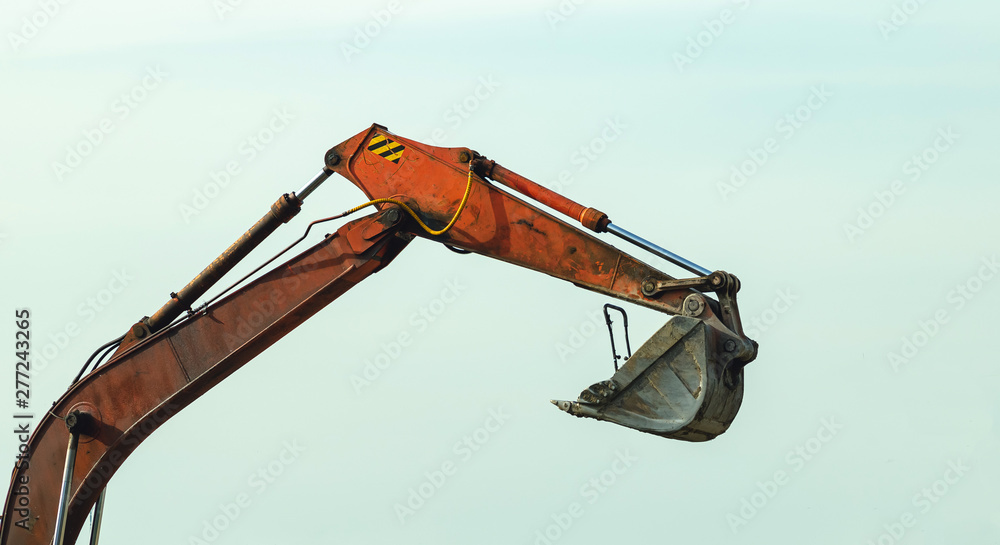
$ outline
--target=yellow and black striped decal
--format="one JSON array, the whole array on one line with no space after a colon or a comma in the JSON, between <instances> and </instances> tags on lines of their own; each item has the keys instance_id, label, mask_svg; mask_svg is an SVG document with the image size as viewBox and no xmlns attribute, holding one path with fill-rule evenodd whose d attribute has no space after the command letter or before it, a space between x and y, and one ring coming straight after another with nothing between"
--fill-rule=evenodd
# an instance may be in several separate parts
<instances>
[{"instance_id":1,"label":"yellow and black striped decal","mask_svg":"<svg viewBox=\"0 0 1000 545\"><path fill-rule=\"evenodd\" d=\"M372 152L394 163L398 164L405 150L405 146L398 142L392 140L383 135L377 135L370 140L367 150Z\"/></svg>"}]
</instances>

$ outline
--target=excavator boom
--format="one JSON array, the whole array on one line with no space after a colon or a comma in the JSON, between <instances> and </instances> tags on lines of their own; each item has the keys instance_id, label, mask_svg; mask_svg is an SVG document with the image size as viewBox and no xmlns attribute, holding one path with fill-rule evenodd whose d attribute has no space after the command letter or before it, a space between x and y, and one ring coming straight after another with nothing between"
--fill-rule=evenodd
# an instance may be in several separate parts
<instances>
[{"instance_id":1,"label":"excavator boom","mask_svg":"<svg viewBox=\"0 0 1000 545\"><path fill-rule=\"evenodd\" d=\"M603 212L580 205L509 171L468 148L436 148L394 135L382 126L374 125L326 152L324 170L300 191L282 196L265 216L161 308L128 329L110 360L76 381L39 422L27 444L29 454L16 465L6 499L0 535L0 544L75 543L90 510L125 459L160 425L346 291L385 266L417 236L431 240L463 253L476 253L550 275L592 291L676 316L655 334L609 380L587 388L577 401L554 401L559 408L574 415L605 420L666 437L702 442L725 432L738 410L743 393L742 368L756 356L757 345L743 334L735 299L740 281L722 270L711 273L615 226ZM303 200L334 172L344 176L367 195L376 213L349 222L311 248L208 306L194 307L195 302L258 243L298 212ZM596 232L610 232L696 273L696 278L675 279L512 193L537 200Z\"/></svg>"}]
</instances>

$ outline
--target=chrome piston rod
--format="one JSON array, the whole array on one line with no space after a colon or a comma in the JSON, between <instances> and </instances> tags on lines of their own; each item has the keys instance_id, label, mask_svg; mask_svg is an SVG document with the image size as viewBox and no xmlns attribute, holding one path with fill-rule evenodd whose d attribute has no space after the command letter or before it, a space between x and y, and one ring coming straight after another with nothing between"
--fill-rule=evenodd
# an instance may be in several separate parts
<instances>
[{"instance_id":1,"label":"chrome piston rod","mask_svg":"<svg viewBox=\"0 0 1000 545\"><path fill-rule=\"evenodd\" d=\"M57 514L55 522L54 545L63 545L65 533L66 519L69 507L70 489L73 479L75 464L79 441L79 433L71 431L69 438L62 482L60 490L60 495Z\"/></svg>"},{"instance_id":2,"label":"chrome piston rod","mask_svg":"<svg viewBox=\"0 0 1000 545\"><path fill-rule=\"evenodd\" d=\"M93 513L91 532L90 545L98 545L100 534L103 515L103 510L105 501L105 497L107 489L105 487L101 492L95 505Z\"/></svg>"},{"instance_id":3,"label":"chrome piston rod","mask_svg":"<svg viewBox=\"0 0 1000 545\"><path fill-rule=\"evenodd\" d=\"M333 174L333 171L325 168L311 180L301 189L294 194L302 201L312 193L317 188Z\"/></svg>"},{"instance_id":4,"label":"chrome piston rod","mask_svg":"<svg viewBox=\"0 0 1000 545\"><path fill-rule=\"evenodd\" d=\"M666 260L691 272L700 276L708 276L713 272L670 251L643 238L633 234L611 223L607 224L607 231Z\"/></svg>"}]
</instances>

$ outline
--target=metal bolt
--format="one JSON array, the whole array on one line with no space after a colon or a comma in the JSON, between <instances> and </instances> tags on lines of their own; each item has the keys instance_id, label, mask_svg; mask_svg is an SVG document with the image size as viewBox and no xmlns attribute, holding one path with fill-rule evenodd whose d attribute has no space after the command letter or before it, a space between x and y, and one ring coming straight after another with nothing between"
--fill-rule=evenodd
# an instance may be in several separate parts
<instances>
[{"instance_id":1,"label":"metal bolt","mask_svg":"<svg viewBox=\"0 0 1000 545\"><path fill-rule=\"evenodd\" d=\"M705 308L705 301L700 295L694 294L690 294L685 300L683 304L683 311L684 315L689 316L696 317L701 315Z\"/></svg>"},{"instance_id":2,"label":"metal bolt","mask_svg":"<svg viewBox=\"0 0 1000 545\"><path fill-rule=\"evenodd\" d=\"M736 347L736 343L734 340L730 339L725 342L724 347L727 352L731 352L735 351Z\"/></svg>"},{"instance_id":3,"label":"metal bolt","mask_svg":"<svg viewBox=\"0 0 1000 545\"><path fill-rule=\"evenodd\" d=\"M459 162L464 163L468 163L471 159L471 157L468 151L461 151L458 156Z\"/></svg>"},{"instance_id":4,"label":"metal bolt","mask_svg":"<svg viewBox=\"0 0 1000 545\"><path fill-rule=\"evenodd\" d=\"M325 162L327 166L332 167L337 165L341 162L341 157L333 150L329 150L325 156Z\"/></svg>"},{"instance_id":5,"label":"metal bolt","mask_svg":"<svg viewBox=\"0 0 1000 545\"><path fill-rule=\"evenodd\" d=\"M99 430L98 423L96 419L89 413L78 410L75 410L66 416L65 423L70 433L74 433L89 436L95 436Z\"/></svg>"},{"instance_id":6,"label":"metal bolt","mask_svg":"<svg viewBox=\"0 0 1000 545\"><path fill-rule=\"evenodd\" d=\"M396 208L390 208L386 213L386 219L390 224L394 224L399 221L400 217L400 211Z\"/></svg>"},{"instance_id":7,"label":"metal bolt","mask_svg":"<svg viewBox=\"0 0 1000 545\"><path fill-rule=\"evenodd\" d=\"M138 324L133 326L132 331L133 335L137 338L143 338L146 334L145 328Z\"/></svg>"}]
</instances>

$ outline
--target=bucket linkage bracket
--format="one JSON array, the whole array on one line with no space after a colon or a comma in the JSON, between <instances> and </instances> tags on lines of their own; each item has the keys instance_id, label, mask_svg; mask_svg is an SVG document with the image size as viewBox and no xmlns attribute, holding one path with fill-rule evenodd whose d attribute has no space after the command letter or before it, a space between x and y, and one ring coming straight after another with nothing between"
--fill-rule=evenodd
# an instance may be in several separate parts
<instances>
[{"instance_id":1,"label":"bucket linkage bracket","mask_svg":"<svg viewBox=\"0 0 1000 545\"><path fill-rule=\"evenodd\" d=\"M623 310L613 305L605 305L604 311L612 344L612 355L616 370L611 379L594 384L580 394L577 401L552 401L558 408L575 416L607 421L660 436L691 441L710 440L726 430L738 411L743 395L742 368L756 357L757 344L744 335L735 298L741 284L735 276L723 271L717 271L705 276L687 279L645 279L641 291L648 296L679 290L692 291L684 300L678 315L670 320L633 354L628 340L627 317ZM615 346L610 313L612 309L622 311L628 355L619 366L622 357ZM717 300L705 296L705 292L715 292ZM705 317L707 307L715 317Z\"/></svg>"}]
</instances>

